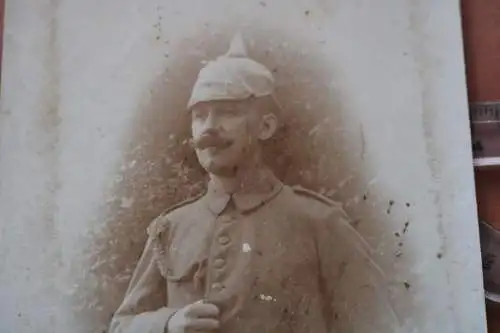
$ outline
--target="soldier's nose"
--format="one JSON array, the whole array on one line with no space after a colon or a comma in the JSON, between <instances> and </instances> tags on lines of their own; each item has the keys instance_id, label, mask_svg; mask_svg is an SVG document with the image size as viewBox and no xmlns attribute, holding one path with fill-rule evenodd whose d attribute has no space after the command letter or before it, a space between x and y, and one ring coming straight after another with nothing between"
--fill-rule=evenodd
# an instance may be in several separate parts
<instances>
[{"instance_id":1,"label":"soldier's nose","mask_svg":"<svg viewBox=\"0 0 500 333\"><path fill-rule=\"evenodd\" d=\"M207 116L205 122L205 128L208 130L217 128L218 124L217 123L217 119L213 111L210 111Z\"/></svg>"}]
</instances>

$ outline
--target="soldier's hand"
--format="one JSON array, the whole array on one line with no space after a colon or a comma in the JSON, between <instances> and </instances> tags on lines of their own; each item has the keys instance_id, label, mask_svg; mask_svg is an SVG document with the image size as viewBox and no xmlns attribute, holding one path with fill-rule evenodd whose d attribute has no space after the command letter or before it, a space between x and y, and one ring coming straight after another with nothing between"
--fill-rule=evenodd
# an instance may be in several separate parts
<instances>
[{"instance_id":1,"label":"soldier's hand","mask_svg":"<svg viewBox=\"0 0 500 333\"><path fill-rule=\"evenodd\" d=\"M218 318L219 314L219 309L215 304L200 302L190 304L179 310L171 317L168 323L168 333L185 333L192 330L199 331L210 331L219 328L219 322Z\"/></svg>"}]
</instances>

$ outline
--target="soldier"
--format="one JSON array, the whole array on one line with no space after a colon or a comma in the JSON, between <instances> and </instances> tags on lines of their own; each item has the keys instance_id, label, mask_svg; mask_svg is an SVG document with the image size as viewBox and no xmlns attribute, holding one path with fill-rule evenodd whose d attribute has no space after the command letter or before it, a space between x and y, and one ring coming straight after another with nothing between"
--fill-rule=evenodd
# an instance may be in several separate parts
<instances>
[{"instance_id":1,"label":"soldier","mask_svg":"<svg viewBox=\"0 0 500 333\"><path fill-rule=\"evenodd\" d=\"M210 177L206 192L198 197L175 206L154 220L149 227L147 243L131 280L123 302L115 313L110 326L110 333L180 333L190 331L241 333L272 332L325 333L329 332L382 333L395 332L398 323L387 297L382 273L373 262L368 246L352 227L341 207L327 198L303 188L284 185L262 161L260 142L272 137L278 126L278 119L273 110L274 76L265 66L248 58L241 37L235 37L227 53L206 65L200 72L187 106L192 118L192 141L199 161Z\"/></svg>"}]
</instances>

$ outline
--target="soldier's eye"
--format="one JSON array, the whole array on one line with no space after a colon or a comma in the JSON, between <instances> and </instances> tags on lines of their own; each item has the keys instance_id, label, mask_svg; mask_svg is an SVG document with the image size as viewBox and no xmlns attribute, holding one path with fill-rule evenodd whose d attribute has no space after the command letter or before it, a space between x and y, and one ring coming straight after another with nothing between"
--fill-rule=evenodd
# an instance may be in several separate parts
<instances>
[{"instance_id":1,"label":"soldier's eye","mask_svg":"<svg viewBox=\"0 0 500 333\"><path fill-rule=\"evenodd\" d=\"M206 116L207 112L205 112L202 110L193 110L192 113L192 118L195 119L204 119Z\"/></svg>"},{"instance_id":2,"label":"soldier's eye","mask_svg":"<svg viewBox=\"0 0 500 333\"><path fill-rule=\"evenodd\" d=\"M237 108L233 107L228 107L226 108L221 108L220 110L220 114L228 116L232 116L237 115L239 114L239 110Z\"/></svg>"}]
</instances>

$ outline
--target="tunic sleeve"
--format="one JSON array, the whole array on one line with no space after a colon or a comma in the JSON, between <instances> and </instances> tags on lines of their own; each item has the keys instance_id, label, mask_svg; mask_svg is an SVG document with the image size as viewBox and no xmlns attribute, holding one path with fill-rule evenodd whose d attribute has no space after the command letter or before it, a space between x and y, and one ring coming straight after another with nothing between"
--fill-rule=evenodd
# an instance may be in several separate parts
<instances>
[{"instance_id":1,"label":"tunic sleeve","mask_svg":"<svg viewBox=\"0 0 500 333\"><path fill-rule=\"evenodd\" d=\"M167 325L168 321L175 313L177 309L166 306L167 294L167 289L165 280L162 275L156 257L157 253L155 244L156 238L150 234L140 259L133 274L123 301L115 313L111 321L109 333L162 333L167 332Z\"/></svg>"},{"instance_id":2,"label":"tunic sleeve","mask_svg":"<svg viewBox=\"0 0 500 333\"><path fill-rule=\"evenodd\" d=\"M374 333L383 333L398 332L400 325L389 298L388 285L384 273L374 261L370 248L363 238L351 225L347 216L340 206L335 206L326 219L321 219L317 226L316 232L317 248L319 259L320 285L325 296L324 303L324 315L331 332Z\"/></svg>"}]
</instances>

